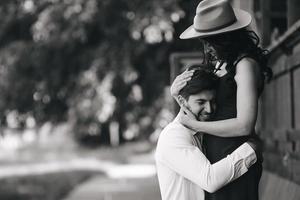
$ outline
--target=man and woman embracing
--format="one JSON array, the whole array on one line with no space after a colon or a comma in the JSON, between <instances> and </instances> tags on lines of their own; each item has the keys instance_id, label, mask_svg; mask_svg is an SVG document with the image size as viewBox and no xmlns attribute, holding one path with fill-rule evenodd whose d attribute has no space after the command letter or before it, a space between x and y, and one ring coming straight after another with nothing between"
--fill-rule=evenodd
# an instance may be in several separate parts
<instances>
[{"instance_id":1,"label":"man and woman embracing","mask_svg":"<svg viewBox=\"0 0 300 200\"><path fill-rule=\"evenodd\" d=\"M181 40L194 38L201 41L204 47L204 65L214 65L213 70L198 68L190 68L176 77L171 87L171 93L181 107L180 111L174 120L164 128L159 138L155 155L162 200L258 200L258 186L262 171L262 161L260 141L255 132L255 125L257 117L259 96L263 90L265 81L272 76L272 72L267 66L267 57L264 49L259 47L259 38L255 33L247 28L251 21L251 15L245 11L232 8L227 0L203 0L198 4L193 24L180 35Z\"/></svg>"}]
</instances>

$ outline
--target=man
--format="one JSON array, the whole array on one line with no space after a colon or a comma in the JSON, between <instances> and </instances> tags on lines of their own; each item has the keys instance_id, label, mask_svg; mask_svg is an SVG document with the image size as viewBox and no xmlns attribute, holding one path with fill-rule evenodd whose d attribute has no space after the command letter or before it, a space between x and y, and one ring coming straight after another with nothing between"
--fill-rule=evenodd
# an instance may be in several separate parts
<instances>
[{"instance_id":1,"label":"man","mask_svg":"<svg viewBox=\"0 0 300 200\"><path fill-rule=\"evenodd\" d=\"M160 135L157 146L155 155L158 177L162 200L204 200L204 190L210 192L214 192L247 172L249 167L255 163L257 159L255 152L251 146L256 146L252 143L244 143L232 153L218 162L212 165L201 151L201 137L196 133L185 127L177 121L178 115L174 120L164 128ZM180 104L186 106L191 112L197 120L206 121L211 119L216 109L216 105L215 101L216 95L216 91L218 84L218 77L213 73L202 70L195 70L191 80L187 82L186 86L180 91L178 99Z\"/></svg>"}]
</instances>

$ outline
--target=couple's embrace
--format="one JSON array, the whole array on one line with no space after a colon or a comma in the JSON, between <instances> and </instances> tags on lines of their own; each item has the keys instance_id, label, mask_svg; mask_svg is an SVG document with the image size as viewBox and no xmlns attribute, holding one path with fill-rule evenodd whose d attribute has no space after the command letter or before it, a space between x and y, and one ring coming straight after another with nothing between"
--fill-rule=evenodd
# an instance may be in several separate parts
<instances>
[{"instance_id":1,"label":"couple's embrace","mask_svg":"<svg viewBox=\"0 0 300 200\"><path fill-rule=\"evenodd\" d=\"M255 131L258 108L258 99L263 89L265 80L271 77L271 71L266 65L267 61L265 51L258 46L259 39L255 33L245 28L251 23L251 16L243 10L235 9L225 0L203 0L197 7L193 25L183 32L179 38L184 39L195 38L203 43L204 55L204 68L190 68L176 78L171 87L171 93L180 105L181 109L176 118L164 128L159 138L155 156L160 189L162 200L258 200L258 186L262 170L261 160L260 143Z\"/></svg>"}]
</instances>

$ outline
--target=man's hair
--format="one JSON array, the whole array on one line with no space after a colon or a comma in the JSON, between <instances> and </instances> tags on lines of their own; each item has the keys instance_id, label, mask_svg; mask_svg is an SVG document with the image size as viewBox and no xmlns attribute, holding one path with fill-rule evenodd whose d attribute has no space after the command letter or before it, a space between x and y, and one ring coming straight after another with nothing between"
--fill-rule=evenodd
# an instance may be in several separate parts
<instances>
[{"instance_id":1,"label":"man's hair","mask_svg":"<svg viewBox=\"0 0 300 200\"><path fill-rule=\"evenodd\" d=\"M192 95L197 94L205 90L217 90L217 88L219 84L219 78L216 74L211 71L205 69L197 68L196 68L193 66L188 69L189 70L190 70L194 69L195 71L192 77L183 88L179 91L179 95L180 95L187 100L188 100L189 96Z\"/></svg>"}]
</instances>

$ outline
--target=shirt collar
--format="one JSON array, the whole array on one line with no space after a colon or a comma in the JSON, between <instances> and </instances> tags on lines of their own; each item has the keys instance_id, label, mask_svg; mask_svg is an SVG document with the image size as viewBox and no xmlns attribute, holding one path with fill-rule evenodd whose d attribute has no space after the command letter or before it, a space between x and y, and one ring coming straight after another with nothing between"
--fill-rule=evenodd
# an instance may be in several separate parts
<instances>
[{"instance_id":1,"label":"shirt collar","mask_svg":"<svg viewBox=\"0 0 300 200\"><path fill-rule=\"evenodd\" d=\"M174 122L181 125L182 126L186 129L187 129L187 131L193 135L196 135L194 134L199 133L195 131L186 127L179 122L179 114L176 114L178 115L174 118L173 122Z\"/></svg>"}]
</instances>

